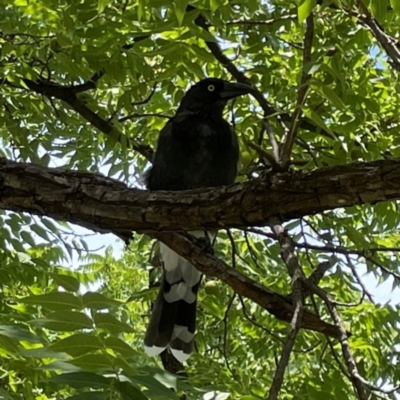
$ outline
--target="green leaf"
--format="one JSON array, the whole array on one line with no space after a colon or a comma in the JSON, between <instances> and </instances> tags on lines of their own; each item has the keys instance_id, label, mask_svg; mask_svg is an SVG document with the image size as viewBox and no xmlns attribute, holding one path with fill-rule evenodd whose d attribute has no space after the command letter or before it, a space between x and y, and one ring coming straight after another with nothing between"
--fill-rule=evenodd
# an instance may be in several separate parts
<instances>
[{"instance_id":1,"label":"green leaf","mask_svg":"<svg viewBox=\"0 0 400 400\"><path fill-rule=\"evenodd\" d=\"M370 5L372 13L377 20L382 23L385 19L388 7L388 0L370 0Z\"/></svg>"},{"instance_id":2,"label":"green leaf","mask_svg":"<svg viewBox=\"0 0 400 400\"><path fill-rule=\"evenodd\" d=\"M390 3L392 7L398 16L400 16L400 0L390 0Z\"/></svg>"},{"instance_id":3,"label":"green leaf","mask_svg":"<svg viewBox=\"0 0 400 400\"><path fill-rule=\"evenodd\" d=\"M49 378L48 381L56 383L62 385L68 385L72 387L77 389L86 387L95 388L107 388L111 383L110 379L104 377L100 375L90 372L74 372L62 374Z\"/></svg>"},{"instance_id":4,"label":"green leaf","mask_svg":"<svg viewBox=\"0 0 400 400\"><path fill-rule=\"evenodd\" d=\"M112 336L105 338L104 345L108 348L109 348L123 356L123 357L128 358L132 356L136 356L137 352L130 346L119 338Z\"/></svg>"},{"instance_id":5,"label":"green leaf","mask_svg":"<svg viewBox=\"0 0 400 400\"><path fill-rule=\"evenodd\" d=\"M19 302L26 304L37 305L42 306L48 309L53 310L61 310L82 309L82 302L80 298L70 293L58 292L53 292L46 294L42 295L30 296L19 299Z\"/></svg>"},{"instance_id":6,"label":"green leaf","mask_svg":"<svg viewBox=\"0 0 400 400\"><path fill-rule=\"evenodd\" d=\"M22 253L26 252L25 251L25 248L23 246L20 242L19 240L12 238L7 240L12 244L12 245L15 251Z\"/></svg>"},{"instance_id":7,"label":"green leaf","mask_svg":"<svg viewBox=\"0 0 400 400\"><path fill-rule=\"evenodd\" d=\"M142 376L136 375L135 377L131 377L131 381L139 385L143 385L149 389L149 397L151 398L159 396L164 397L162 396L167 396L172 399L179 400L179 397L172 391L170 385L164 386L165 381L162 378L162 374L155 374L154 376L150 375L140 375ZM156 377L160 377L163 383L161 383Z\"/></svg>"},{"instance_id":8,"label":"green leaf","mask_svg":"<svg viewBox=\"0 0 400 400\"><path fill-rule=\"evenodd\" d=\"M0 389L0 399L3 400L14 400L15 398L12 394L1 388Z\"/></svg>"},{"instance_id":9,"label":"green leaf","mask_svg":"<svg viewBox=\"0 0 400 400\"><path fill-rule=\"evenodd\" d=\"M99 350L103 348L103 344L98 337L90 334L81 333L77 333L51 345L49 348L54 351L59 352L64 352L74 357Z\"/></svg>"},{"instance_id":10,"label":"green leaf","mask_svg":"<svg viewBox=\"0 0 400 400\"><path fill-rule=\"evenodd\" d=\"M330 129L325 123L322 119L317 113L310 109L304 109L303 111L305 115L313 121L317 126L333 135L332 131Z\"/></svg>"},{"instance_id":11,"label":"green leaf","mask_svg":"<svg viewBox=\"0 0 400 400\"><path fill-rule=\"evenodd\" d=\"M304 0L298 7L298 17L299 23L300 23L304 22L311 13L314 8L316 5L316 0Z\"/></svg>"},{"instance_id":12,"label":"green leaf","mask_svg":"<svg viewBox=\"0 0 400 400\"><path fill-rule=\"evenodd\" d=\"M8 353L10 354L17 353L19 349L17 341L12 338L5 336L0 334L0 349L4 350Z\"/></svg>"},{"instance_id":13,"label":"green leaf","mask_svg":"<svg viewBox=\"0 0 400 400\"><path fill-rule=\"evenodd\" d=\"M65 311L58 311L47 315L43 318L39 318L30 322L33 324L36 324L55 331L64 331L68 332L73 331L84 329L88 329L93 327L93 322L87 315L83 313L64 310Z\"/></svg>"},{"instance_id":14,"label":"green leaf","mask_svg":"<svg viewBox=\"0 0 400 400\"><path fill-rule=\"evenodd\" d=\"M80 283L75 277L63 274L52 273L48 274L51 276L58 285L69 291L77 292L78 291L80 287Z\"/></svg>"},{"instance_id":15,"label":"green leaf","mask_svg":"<svg viewBox=\"0 0 400 400\"><path fill-rule=\"evenodd\" d=\"M17 325L0 325L0 335L1 335L20 341L26 341L32 343L42 343L43 341L44 340L35 334Z\"/></svg>"},{"instance_id":16,"label":"green leaf","mask_svg":"<svg viewBox=\"0 0 400 400\"><path fill-rule=\"evenodd\" d=\"M46 241L48 241L50 240L46 231L44 228L37 224L32 224L30 227L32 231L36 232L35 233Z\"/></svg>"},{"instance_id":17,"label":"green leaf","mask_svg":"<svg viewBox=\"0 0 400 400\"><path fill-rule=\"evenodd\" d=\"M32 247L35 247L36 245L36 244L30 232L26 231L21 231L20 234L22 239L26 242Z\"/></svg>"},{"instance_id":18,"label":"green leaf","mask_svg":"<svg viewBox=\"0 0 400 400\"><path fill-rule=\"evenodd\" d=\"M111 299L99 293L92 292L88 292L83 295L82 301L83 300L84 307L94 309L96 310L103 309L111 308L120 306L122 303L116 300Z\"/></svg>"},{"instance_id":19,"label":"green leaf","mask_svg":"<svg viewBox=\"0 0 400 400\"><path fill-rule=\"evenodd\" d=\"M65 400L109 400L111 395L107 392L101 391L95 391L93 392L86 392L69 397Z\"/></svg>"},{"instance_id":20,"label":"green leaf","mask_svg":"<svg viewBox=\"0 0 400 400\"><path fill-rule=\"evenodd\" d=\"M58 228L52 220L47 218L42 218L41 221L49 230L55 234L57 234L59 233L59 229Z\"/></svg>"},{"instance_id":21,"label":"green leaf","mask_svg":"<svg viewBox=\"0 0 400 400\"><path fill-rule=\"evenodd\" d=\"M118 334L124 332L130 333L134 332L133 328L129 325L116 319L114 316L108 313L95 313L94 320L97 327L104 329L114 334Z\"/></svg>"},{"instance_id":22,"label":"green leaf","mask_svg":"<svg viewBox=\"0 0 400 400\"><path fill-rule=\"evenodd\" d=\"M341 98L335 93L335 91L325 85L320 88L321 89L324 96L336 107L340 110L344 110L346 106L345 105Z\"/></svg>"},{"instance_id":23,"label":"green leaf","mask_svg":"<svg viewBox=\"0 0 400 400\"><path fill-rule=\"evenodd\" d=\"M111 1L109 0L98 0L98 5L97 9L99 14L100 14L104 11L107 6Z\"/></svg>"},{"instance_id":24,"label":"green leaf","mask_svg":"<svg viewBox=\"0 0 400 400\"><path fill-rule=\"evenodd\" d=\"M107 369L112 369L113 365L114 357L108 354L107 355L103 354L89 354L70 360L70 363L78 367L88 370L94 370L106 368Z\"/></svg>"},{"instance_id":25,"label":"green leaf","mask_svg":"<svg viewBox=\"0 0 400 400\"><path fill-rule=\"evenodd\" d=\"M115 385L116 389L123 395L124 400L148 400L150 399L146 396L137 388L129 382L116 382Z\"/></svg>"},{"instance_id":26,"label":"green leaf","mask_svg":"<svg viewBox=\"0 0 400 400\"><path fill-rule=\"evenodd\" d=\"M214 12L220 7L223 5L223 0L210 0L210 8L212 12Z\"/></svg>"},{"instance_id":27,"label":"green leaf","mask_svg":"<svg viewBox=\"0 0 400 400\"><path fill-rule=\"evenodd\" d=\"M177 18L179 26L181 26L185 16L187 4L188 4L188 0L176 0L173 2L175 10L175 14Z\"/></svg>"}]
</instances>

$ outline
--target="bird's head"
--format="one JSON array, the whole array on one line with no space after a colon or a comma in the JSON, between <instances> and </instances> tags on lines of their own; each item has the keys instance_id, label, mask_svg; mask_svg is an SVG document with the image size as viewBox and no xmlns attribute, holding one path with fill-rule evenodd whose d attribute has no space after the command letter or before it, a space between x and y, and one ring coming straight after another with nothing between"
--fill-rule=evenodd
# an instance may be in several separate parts
<instances>
[{"instance_id":1,"label":"bird's head","mask_svg":"<svg viewBox=\"0 0 400 400\"><path fill-rule=\"evenodd\" d=\"M254 90L251 86L240 83L232 83L216 78L206 78L193 85L185 94L181 101L178 111L197 111L215 115L222 115L223 110L228 101L239 96L253 92Z\"/></svg>"}]
</instances>

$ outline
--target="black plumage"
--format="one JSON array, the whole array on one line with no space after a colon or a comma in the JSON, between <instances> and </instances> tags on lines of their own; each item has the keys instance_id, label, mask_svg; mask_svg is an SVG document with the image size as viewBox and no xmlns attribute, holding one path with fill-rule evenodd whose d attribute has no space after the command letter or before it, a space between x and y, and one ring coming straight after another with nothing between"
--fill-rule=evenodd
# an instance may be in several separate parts
<instances>
[{"instance_id":1,"label":"black plumage","mask_svg":"<svg viewBox=\"0 0 400 400\"><path fill-rule=\"evenodd\" d=\"M243 84L231 83L215 78L207 78L191 87L182 99L176 114L160 132L157 149L153 159L153 164L146 177L147 189L177 191L206 187L214 187L232 184L236 178L239 155L239 148L236 134L228 122L223 119L223 110L229 100L252 91L251 87ZM161 243L160 252L164 270L164 276L158 296L153 308L152 314L145 338L145 347L148 354L153 355L158 354L168 345L177 359L183 361L193 352L196 317L196 297L202 275L189 263L166 246ZM208 236L211 241L215 237L215 233L197 231L189 233L198 237Z\"/></svg>"}]
</instances>

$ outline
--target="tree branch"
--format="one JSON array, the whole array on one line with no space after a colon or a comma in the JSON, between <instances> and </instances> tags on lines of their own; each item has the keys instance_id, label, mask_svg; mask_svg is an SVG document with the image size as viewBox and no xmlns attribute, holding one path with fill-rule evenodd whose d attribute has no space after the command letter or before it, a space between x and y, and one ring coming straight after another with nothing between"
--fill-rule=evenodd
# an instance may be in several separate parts
<instances>
[{"instance_id":1,"label":"tree branch","mask_svg":"<svg viewBox=\"0 0 400 400\"><path fill-rule=\"evenodd\" d=\"M152 233L150 236L161 241L173 250L193 264L201 272L210 277L217 277L230 286L235 292L252 300L277 318L282 321L291 322L293 315L293 303L286 297L271 291L255 281L232 268L224 262L205 252L199 247L194 244L189 237L175 233L163 232L161 233ZM330 337L337 337L338 332L335 327L321 320L316 315L305 310L299 327L319 332Z\"/></svg>"},{"instance_id":2,"label":"tree branch","mask_svg":"<svg viewBox=\"0 0 400 400\"><path fill-rule=\"evenodd\" d=\"M400 43L396 39L386 34L383 29L376 20L371 14L368 9L361 1L357 1L356 3L361 11L361 13L355 15L363 25L367 26L375 38L381 45L385 51L387 55L392 61L391 63L392 67L399 71L400 71L400 51L398 47ZM350 12L350 14L354 15L354 12Z\"/></svg>"},{"instance_id":3,"label":"tree branch","mask_svg":"<svg viewBox=\"0 0 400 400\"><path fill-rule=\"evenodd\" d=\"M224 55L218 43L214 41L205 41L207 46L218 62L220 62L227 71L239 82L252 86L251 82L244 72L240 71L228 57ZM287 113L282 113L277 110L268 102L260 91L256 90L253 95L259 103L264 112L265 117L275 115L279 124L285 133L287 128L285 124L289 124L293 117ZM331 133L321 129L311 122L307 120L303 120L300 124L301 128L320 134L335 140ZM200 14L194 21L196 25L208 32L209 30L209 25L205 18ZM188 11L194 11L196 8L190 5L185 9Z\"/></svg>"},{"instance_id":4,"label":"tree branch","mask_svg":"<svg viewBox=\"0 0 400 400\"><path fill-rule=\"evenodd\" d=\"M384 160L323 168L312 171L302 171L278 174L266 173L259 178L226 187L194 190L176 193L163 191L151 192L128 187L123 183L101 175L78 171L66 171L48 168L33 164L26 164L0 159L0 208L19 212L24 211L41 215L45 213L51 217L76 223L99 232L112 232L122 237L130 237L132 231L150 232L165 231L188 231L201 228L242 228L268 225L275 216L285 221L342 207L400 199L400 160Z\"/></svg>"},{"instance_id":5,"label":"tree branch","mask_svg":"<svg viewBox=\"0 0 400 400\"><path fill-rule=\"evenodd\" d=\"M309 87L308 83L311 77L307 70L311 61L311 54L313 42L314 30L314 16L311 12L306 21L306 31L304 39L303 62L302 72L297 100L297 105L292 117L290 128L282 149L281 157L281 166L283 170L287 170L290 164L291 153L301 121L301 117L303 113L303 107L305 103Z\"/></svg>"},{"instance_id":6,"label":"tree branch","mask_svg":"<svg viewBox=\"0 0 400 400\"><path fill-rule=\"evenodd\" d=\"M365 386L369 386L369 383L365 379L361 377L358 371L357 366L353 357L351 351L348 340L348 337L343 325L342 321L333 303L328 295L320 288L314 284L310 282L308 282L310 289L320 297L324 301L333 320L338 328L340 332L340 336L339 340L342 348L342 353L346 363L350 377L357 395L360 400L367 400L368 397L365 391Z\"/></svg>"},{"instance_id":7,"label":"tree branch","mask_svg":"<svg viewBox=\"0 0 400 400\"><path fill-rule=\"evenodd\" d=\"M81 85L63 86L42 81L36 82L29 79L23 79L23 81L28 88L35 93L40 94L49 98L55 98L68 104L71 108L92 125L100 131L108 135L111 134L114 128L113 125L102 118L96 113L87 107L77 96L77 94L95 88L95 82L103 76L103 72L98 72L88 81ZM148 145L141 144L137 144L130 140L130 146L139 153L149 160L151 160L153 152L152 148ZM0 79L0 84L8 84L7 79Z\"/></svg>"},{"instance_id":8,"label":"tree branch","mask_svg":"<svg viewBox=\"0 0 400 400\"><path fill-rule=\"evenodd\" d=\"M204 274L217 277L232 287L238 294L248 297L282 321L290 322L293 315L293 304L289 298L271 291L211 255L205 253L188 238L177 233L157 232L147 226L157 212L157 206L152 210L151 202L158 197L172 194L166 192L152 193L135 189L128 189L125 184L98 174L47 168L32 164L21 164L2 159L0 163L0 208L16 211L24 211L43 216L47 216L76 223L99 232L111 232L129 242L133 231L149 232L151 237L161 240L172 249L195 265ZM300 327L320 332L331 337L336 337L338 333L335 327L322 321L316 315L305 311ZM125 208L131 194L139 200L136 206ZM177 228L182 230L182 222L186 218L179 215ZM174 193L172 197L179 198L184 193ZM139 225L132 221L138 218L143 222ZM177 216L173 210L168 213Z\"/></svg>"},{"instance_id":9,"label":"tree branch","mask_svg":"<svg viewBox=\"0 0 400 400\"><path fill-rule=\"evenodd\" d=\"M281 256L285 263L292 280L292 291L294 303L293 314L290 325L290 329L276 370L274 375L273 382L269 391L268 400L276 400L283 383L284 374L289 362L290 356L294 347L296 338L301 326L304 311L303 308L302 282L304 277L304 274L299 263L297 255L294 248L292 240L282 226L278 219L271 224L273 232L277 236L281 249Z\"/></svg>"}]
</instances>

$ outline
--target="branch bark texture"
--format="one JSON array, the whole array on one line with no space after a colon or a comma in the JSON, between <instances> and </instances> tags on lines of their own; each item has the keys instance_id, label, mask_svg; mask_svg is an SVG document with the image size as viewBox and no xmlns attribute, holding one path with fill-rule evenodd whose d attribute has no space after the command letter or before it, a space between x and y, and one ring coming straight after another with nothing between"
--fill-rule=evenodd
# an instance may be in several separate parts
<instances>
[{"instance_id":1,"label":"branch bark texture","mask_svg":"<svg viewBox=\"0 0 400 400\"><path fill-rule=\"evenodd\" d=\"M366 163L357 163L314 170L277 174L266 174L259 178L250 181L216 189L202 189L177 193L167 192L152 192L131 188L122 183L99 174L77 171L66 171L29 164L18 163L0 158L0 208L19 212L23 211L69 221L99 232L111 232L121 237L130 238L132 231L148 232L191 230L201 228L242 228L252 226L266 226L275 216L284 221L337 208L400 199L400 160L383 160Z\"/></svg>"}]
</instances>

